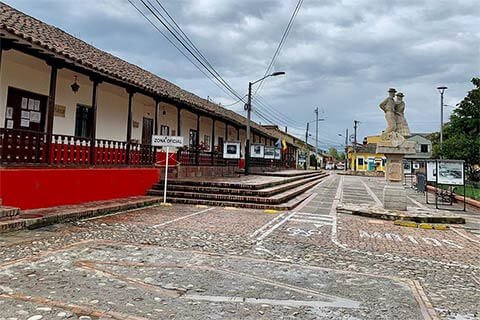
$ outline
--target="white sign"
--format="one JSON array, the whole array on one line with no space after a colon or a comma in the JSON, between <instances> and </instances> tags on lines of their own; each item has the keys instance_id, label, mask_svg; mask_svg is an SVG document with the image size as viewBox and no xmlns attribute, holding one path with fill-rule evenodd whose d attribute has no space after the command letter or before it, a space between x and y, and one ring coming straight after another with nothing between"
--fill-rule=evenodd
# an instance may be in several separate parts
<instances>
[{"instance_id":1,"label":"white sign","mask_svg":"<svg viewBox=\"0 0 480 320\"><path fill-rule=\"evenodd\" d=\"M429 160L431 161L427 161L427 181L430 182L436 182L436 161L434 160Z\"/></svg>"},{"instance_id":2,"label":"white sign","mask_svg":"<svg viewBox=\"0 0 480 320\"><path fill-rule=\"evenodd\" d=\"M228 159L240 159L240 142L226 142L224 143L223 154L223 158Z\"/></svg>"},{"instance_id":3,"label":"white sign","mask_svg":"<svg viewBox=\"0 0 480 320\"><path fill-rule=\"evenodd\" d=\"M184 145L184 140L183 136L167 136L153 135L152 138L152 146L167 147L183 147Z\"/></svg>"},{"instance_id":4,"label":"white sign","mask_svg":"<svg viewBox=\"0 0 480 320\"><path fill-rule=\"evenodd\" d=\"M253 158L264 158L264 150L265 146L263 145L257 144L253 144L251 145L250 156Z\"/></svg>"},{"instance_id":5,"label":"white sign","mask_svg":"<svg viewBox=\"0 0 480 320\"><path fill-rule=\"evenodd\" d=\"M274 159L275 157L275 148L273 147L265 147L264 154L264 158L267 159Z\"/></svg>"},{"instance_id":6,"label":"white sign","mask_svg":"<svg viewBox=\"0 0 480 320\"><path fill-rule=\"evenodd\" d=\"M463 169L464 161L447 160L438 160L438 184L457 185L464 185L464 167Z\"/></svg>"},{"instance_id":7,"label":"white sign","mask_svg":"<svg viewBox=\"0 0 480 320\"><path fill-rule=\"evenodd\" d=\"M274 157L275 159L280 160L281 158L281 149L277 148L276 148L274 152Z\"/></svg>"},{"instance_id":8,"label":"white sign","mask_svg":"<svg viewBox=\"0 0 480 320\"><path fill-rule=\"evenodd\" d=\"M30 122L35 123L40 123L41 121L41 114L40 112L32 111L30 113Z\"/></svg>"},{"instance_id":9,"label":"white sign","mask_svg":"<svg viewBox=\"0 0 480 320\"><path fill-rule=\"evenodd\" d=\"M411 174L412 172L411 162L407 160L403 162L404 170L404 174Z\"/></svg>"}]
</instances>

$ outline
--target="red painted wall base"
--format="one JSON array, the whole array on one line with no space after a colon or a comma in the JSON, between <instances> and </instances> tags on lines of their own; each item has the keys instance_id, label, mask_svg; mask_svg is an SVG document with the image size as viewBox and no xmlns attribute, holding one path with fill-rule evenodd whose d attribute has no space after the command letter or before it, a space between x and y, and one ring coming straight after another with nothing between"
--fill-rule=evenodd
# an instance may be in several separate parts
<instances>
[{"instance_id":1,"label":"red painted wall base","mask_svg":"<svg viewBox=\"0 0 480 320\"><path fill-rule=\"evenodd\" d=\"M56 168L48 169L4 169L0 168L0 197L3 201L3 205L18 207L22 209L30 209L47 207L118 198L132 196L145 195L147 190L159 180L159 169L153 168L108 168L62 169Z\"/></svg>"}]
</instances>

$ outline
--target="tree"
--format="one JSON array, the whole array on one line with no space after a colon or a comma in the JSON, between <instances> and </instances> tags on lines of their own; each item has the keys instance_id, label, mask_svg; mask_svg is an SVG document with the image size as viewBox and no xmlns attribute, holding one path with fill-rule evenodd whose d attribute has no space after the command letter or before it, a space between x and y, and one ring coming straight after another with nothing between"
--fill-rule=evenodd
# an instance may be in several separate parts
<instances>
[{"instance_id":1,"label":"tree","mask_svg":"<svg viewBox=\"0 0 480 320\"><path fill-rule=\"evenodd\" d=\"M450 117L450 122L444 126L443 156L448 159L461 159L466 161L466 163L472 165L480 163L480 78L473 78L471 82L474 84L475 88L468 92L467 96L459 103L457 108L452 113Z\"/></svg>"},{"instance_id":2,"label":"tree","mask_svg":"<svg viewBox=\"0 0 480 320\"><path fill-rule=\"evenodd\" d=\"M339 157L337 149L332 147L332 148L329 149L328 154L330 156L335 159L338 159L338 155Z\"/></svg>"}]
</instances>

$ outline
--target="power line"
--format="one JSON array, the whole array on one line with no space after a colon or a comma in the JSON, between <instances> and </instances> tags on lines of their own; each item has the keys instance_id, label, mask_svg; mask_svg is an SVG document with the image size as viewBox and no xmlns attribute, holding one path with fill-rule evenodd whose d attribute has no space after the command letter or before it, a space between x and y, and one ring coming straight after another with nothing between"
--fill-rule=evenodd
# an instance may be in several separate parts
<instances>
[{"instance_id":1,"label":"power line","mask_svg":"<svg viewBox=\"0 0 480 320\"><path fill-rule=\"evenodd\" d=\"M280 41L270 62L264 75L265 76L269 73L277 58L279 54L281 49L283 46L290 31L296 16L303 2L303 0L299 0L286 27ZM259 91L261 90L263 84L263 80L262 80L253 95L254 95Z\"/></svg>"},{"instance_id":2,"label":"power line","mask_svg":"<svg viewBox=\"0 0 480 320\"><path fill-rule=\"evenodd\" d=\"M132 2L132 0L126 0L152 25L170 44L171 44L191 63L203 74L210 80L218 87L228 95L232 97L236 98L236 96L232 95L233 94L225 89L225 88L215 81L199 66L180 48L154 23L151 19Z\"/></svg>"},{"instance_id":3,"label":"power line","mask_svg":"<svg viewBox=\"0 0 480 320\"><path fill-rule=\"evenodd\" d=\"M193 47L185 43L182 36L175 32L175 29L170 27L162 18L165 19L153 5L149 0L145 0L150 4L150 6L143 0L139 0L144 6L164 27L188 52L196 60L205 68L208 73L209 73L223 86L232 94L239 99L241 99L241 96L222 78L214 68L210 68L211 64L208 63L204 57L202 59L197 56L193 51L199 51ZM127 0L131 3L133 3L129 0ZM158 12L159 14L155 13Z\"/></svg>"}]
</instances>

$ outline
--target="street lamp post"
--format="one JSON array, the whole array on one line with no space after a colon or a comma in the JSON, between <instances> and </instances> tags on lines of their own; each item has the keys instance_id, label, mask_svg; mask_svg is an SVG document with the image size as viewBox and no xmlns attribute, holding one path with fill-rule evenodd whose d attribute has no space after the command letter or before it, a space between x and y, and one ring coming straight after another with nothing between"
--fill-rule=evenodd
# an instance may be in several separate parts
<instances>
[{"instance_id":1,"label":"street lamp post","mask_svg":"<svg viewBox=\"0 0 480 320\"><path fill-rule=\"evenodd\" d=\"M249 82L248 91L248 95L246 107L247 113L246 139L245 162L245 166L244 171L245 175L249 175L250 153L250 124L251 120L252 102L251 104L252 87L253 85L269 77L274 76L284 75L286 73L284 72L275 72L273 73L265 76L253 82Z\"/></svg>"},{"instance_id":2,"label":"street lamp post","mask_svg":"<svg viewBox=\"0 0 480 320\"><path fill-rule=\"evenodd\" d=\"M444 93L447 88L448 90L448 87L444 86L441 86L437 87L437 89L440 94L441 100L440 108L441 106L440 117L440 158L443 159L443 112L444 102L443 104L444 98Z\"/></svg>"}]
</instances>

